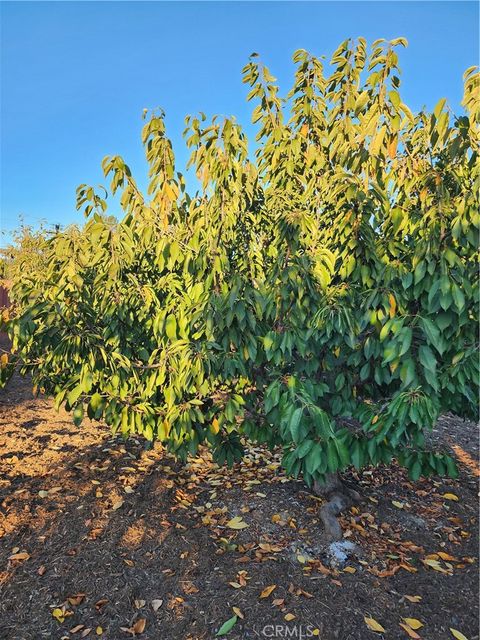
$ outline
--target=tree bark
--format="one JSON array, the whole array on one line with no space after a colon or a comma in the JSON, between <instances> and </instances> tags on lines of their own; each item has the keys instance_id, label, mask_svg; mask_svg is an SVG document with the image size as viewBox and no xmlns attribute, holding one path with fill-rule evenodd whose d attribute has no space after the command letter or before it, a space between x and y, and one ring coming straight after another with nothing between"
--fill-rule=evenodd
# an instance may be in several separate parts
<instances>
[{"instance_id":1,"label":"tree bark","mask_svg":"<svg viewBox=\"0 0 480 640\"><path fill-rule=\"evenodd\" d=\"M343 511L354 503L360 500L360 496L356 491L345 486L340 479L337 472L332 474L327 474L325 482L322 484L316 481L313 486L313 490L316 495L327 498L327 503L320 508L320 518L324 526L327 537L333 541L342 539L343 535L337 516Z\"/></svg>"}]
</instances>

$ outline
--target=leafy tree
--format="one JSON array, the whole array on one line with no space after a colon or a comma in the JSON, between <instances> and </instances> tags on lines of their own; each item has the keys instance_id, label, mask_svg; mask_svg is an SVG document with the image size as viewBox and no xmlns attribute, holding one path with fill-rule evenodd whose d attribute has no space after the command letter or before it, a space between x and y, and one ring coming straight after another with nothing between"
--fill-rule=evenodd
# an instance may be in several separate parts
<instances>
[{"instance_id":1,"label":"leafy tree","mask_svg":"<svg viewBox=\"0 0 480 640\"><path fill-rule=\"evenodd\" d=\"M47 230L42 226L36 229L29 225L21 224L19 228L13 233L12 242L4 248L0 249L0 279L7 281L16 281L22 273L34 271L40 275L45 264L44 248L47 237Z\"/></svg>"},{"instance_id":2,"label":"leafy tree","mask_svg":"<svg viewBox=\"0 0 480 640\"><path fill-rule=\"evenodd\" d=\"M87 185L79 186L77 203L89 219L81 233L57 236L49 242L47 275L41 279L19 273L13 290L21 311L9 327L16 354L3 371L4 380L18 362L22 372L31 371L35 384L72 412L78 426L86 413L126 435L135 432L163 442L181 458L208 442L218 463L239 461L245 439L284 447L284 468L318 489L338 471L397 459L416 480L421 474L457 474L452 459L425 446L425 435L441 412L451 411L466 417L476 416L478 393L478 179L479 72L473 67L465 73L464 115L454 117L443 98L432 111L413 114L401 98L397 50L406 40L375 41L369 53L364 39L343 42L334 54L328 71L321 60L300 49L292 56L297 69L292 90L282 99L271 74L254 53L243 71L258 128L254 155L248 149L246 135L233 118L187 117L185 135L199 186L194 196L187 192L183 175L176 172L172 145L166 136L163 114L152 114L141 133L150 170L147 194L141 193L126 163L118 156L104 158L103 169L113 195L119 193L124 216L114 228L105 222L106 198Z\"/></svg>"}]
</instances>

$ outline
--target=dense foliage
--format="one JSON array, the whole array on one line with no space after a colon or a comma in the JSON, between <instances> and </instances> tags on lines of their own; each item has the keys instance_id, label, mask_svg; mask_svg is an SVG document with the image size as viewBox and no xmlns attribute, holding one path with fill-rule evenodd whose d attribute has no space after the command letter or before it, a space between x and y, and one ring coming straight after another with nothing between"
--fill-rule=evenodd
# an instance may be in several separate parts
<instances>
[{"instance_id":1,"label":"dense foliage","mask_svg":"<svg viewBox=\"0 0 480 640\"><path fill-rule=\"evenodd\" d=\"M142 136L149 168L148 194L142 194L126 163L118 156L105 158L102 166L112 194L119 194L124 217L115 227L105 221L106 196L83 184L78 190L78 205L89 219L81 232L57 235L48 245L48 269L44 278L19 274L13 291L18 307L17 317L8 323L16 354L2 371L5 380L18 362L22 372L31 372L36 386L68 408L79 426L84 415L103 420L126 436L134 432L163 441L180 456L195 452L201 442L209 442L219 463L241 459L243 439L284 446L284 468L310 483L351 464L358 467L397 459L416 478L425 473L455 474L454 462L425 446L425 435L441 412L450 411L465 417L476 416L478 392L478 126L480 118L477 69L465 72L464 114L456 118L442 99L432 111L413 114L402 101L396 48L407 43L402 39L374 42L369 53L362 38L342 43L333 56L328 74L323 62L302 50L295 52L295 81L286 98L280 98L274 78L254 53L243 71L258 128L254 153L248 150L246 135L233 119L187 117L185 135L200 188L194 196L187 193L183 176L175 171L174 156L161 113L147 119Z\"/></svg>"},{"instance_id":2,"label":"dense foliage","mask_svg":"<svg viewBox=\"0 0 480 640\"><path fill-rule=\"evenodd\" d=\"M0 249L0 281L18 281L25 272L31 272L40 277L44 266L46 266L47 259L44 255L48 233L42 226L36 229L28 225L21 224L19 228L13 232L12 241L4 248Z\"/></svg>"}]
</instances>

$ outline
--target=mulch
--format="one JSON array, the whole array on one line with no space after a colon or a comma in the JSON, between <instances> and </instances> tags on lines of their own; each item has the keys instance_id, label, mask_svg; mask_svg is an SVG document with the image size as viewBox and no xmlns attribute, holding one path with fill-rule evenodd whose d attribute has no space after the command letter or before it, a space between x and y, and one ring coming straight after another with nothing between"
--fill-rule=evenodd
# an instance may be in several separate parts
<instances>
[{"instance_id":1,"label":"mulch","mask_svg":"<svg viewBox=\"0 0 480 640\"><path fill-rule=\"evenodd\" d=\"M33 396L28 380L16 378L0 395L0 639L21 640L96 638L108 639L211 640L225 621L238 617L226 638L236 639L293 637L349 640L419 638L426 640L454 639L452 628L471 640L478 639L478 433L477 426L450 416L442 417L431 436L436 445L454 451L462 471L458 480L435 478L412 483L397 465L347 473L347 481L361 492L364 500L341 518L344 540L352 544L345 561L338 560L323 533L318 511L322 503L299 481L288 479L280 470L279 453L252 446L243 462L230 470L214 466L206 449L183 466L157 445L149 451L140 437L125 441L112 435L102 424L86 421L77 429L64 411L55 412L49 399ZM376 622L384 631L373 631Z\"/></svg>"}]
</instances>

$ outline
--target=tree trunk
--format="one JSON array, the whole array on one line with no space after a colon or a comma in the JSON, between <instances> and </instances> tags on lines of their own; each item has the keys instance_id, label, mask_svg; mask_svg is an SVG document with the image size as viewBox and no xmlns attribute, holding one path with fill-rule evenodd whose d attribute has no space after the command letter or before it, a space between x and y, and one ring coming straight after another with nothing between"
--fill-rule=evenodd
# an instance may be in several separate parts
<instances>
[{"instance_id":1,"label":"tree trunk","mask_svg":"<svg viewBox=\"0 0 480 640\"><path fill-rule=\"evenodd\" d=\"M338 473L326 474L326 482L322 484L316 481L313 486L313 490L316 495L327 498L328 502L320 509L320 518L324 525L327 536L332 540L340 540L343 535L337 516L344 510L360 500L360 496L356 491L345 486L340 479Z\"/></svg>"}]
</instances>

